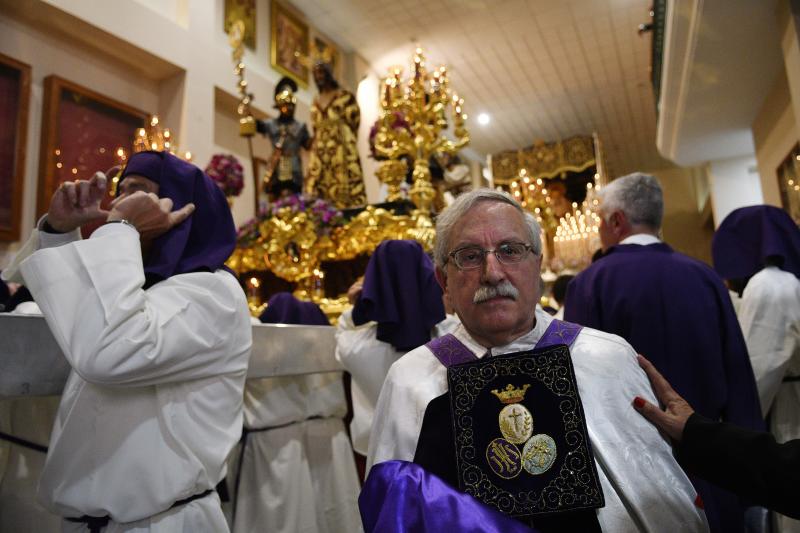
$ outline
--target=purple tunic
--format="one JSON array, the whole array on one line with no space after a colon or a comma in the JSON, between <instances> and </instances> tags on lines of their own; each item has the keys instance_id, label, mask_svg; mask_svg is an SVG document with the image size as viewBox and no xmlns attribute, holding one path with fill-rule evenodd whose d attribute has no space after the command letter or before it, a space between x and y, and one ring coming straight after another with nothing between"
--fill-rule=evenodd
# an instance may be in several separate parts
<instances>
[{"instance_id":1,"label":"purple tunic","mask_svg":"<svg viewBox=\"0 0 800 533\"><path fill-rule=\"evenodd\" d=\"M565 305L566 320L621 336L651 361L673 386L698 412L711 419L729 422L752 429L763 430L757 390L745 343L727 291L714 271L705 264L674 251L664 242L650 245L619 245L611 248L605 256L577 276L569 285ZM703 499L712 531L743 531L743 515L736 497L699 479L691 479Z\"/></svg>"}]
</instances>

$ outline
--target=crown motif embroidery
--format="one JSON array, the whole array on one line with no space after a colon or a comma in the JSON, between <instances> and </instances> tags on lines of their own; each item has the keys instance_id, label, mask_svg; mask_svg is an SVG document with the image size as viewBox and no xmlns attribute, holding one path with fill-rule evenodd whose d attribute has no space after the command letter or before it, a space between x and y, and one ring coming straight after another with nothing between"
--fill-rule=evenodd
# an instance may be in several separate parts
<instances>
[{"instance_id":1,"label":"crown motif embroidery","mask_svg":"<svg viewBox=\"0 0 800 533\"><path fill-rule=\"evenodd\" d=\"M491 392L503 403L506 404L518 403L522 401L528 388L530 387L530 384L524 384L522 388L515 388L512 384L508 384L501 392L494 388Z\"/></svg>"}]
</instances>

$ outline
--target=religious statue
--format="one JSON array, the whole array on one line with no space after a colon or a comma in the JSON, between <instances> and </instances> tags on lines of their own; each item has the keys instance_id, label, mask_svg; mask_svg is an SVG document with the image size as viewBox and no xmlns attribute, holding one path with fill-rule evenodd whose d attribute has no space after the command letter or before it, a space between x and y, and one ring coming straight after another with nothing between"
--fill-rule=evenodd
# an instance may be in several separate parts
<instances>
[{"instance_id":1,"label":"religious statue","mask_svg":"<svg viewBox=\"0 0 800 533\"><path fill-rule=\"evenodd\" d=\"M311 106L311 117L314 135L309 164L306 191L310 194L329 201L339 208L359 206L366 204L366 197L361 166L357 148L357 136L360 120L360 110L354 95L340 86L334 76L331 63L323 59L315 61L312 71L319 93Z\"/></svg>"},{"instance_id":2,"label":"religious statue","mask_svg":"<svg viewBox=\"0 0 800 533\"><path fill-rule=\"evenodd\" d=\"M278 117L264 121L256 120L257 131L263 134L269 138L273 147L273 152L267 166L263 181L264 190L273 198L291 194L301 193L303 186L303 173L300 149L311 149L312 139L305 124L298 121L294 118L296 103L296 98L295 94L298 89L296 82L290 78L284 76L276 85L274 95L275 107L280 112Z\"/></svg>"}]
</instances>

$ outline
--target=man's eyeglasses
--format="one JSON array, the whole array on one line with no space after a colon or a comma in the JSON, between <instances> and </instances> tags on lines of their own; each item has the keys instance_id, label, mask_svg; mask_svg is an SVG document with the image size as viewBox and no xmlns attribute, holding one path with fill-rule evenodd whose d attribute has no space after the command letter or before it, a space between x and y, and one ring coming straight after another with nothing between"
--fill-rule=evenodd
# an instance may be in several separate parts
<instances>
[{"instance_id":1,"label":"man's eyeglasses","mask_svg":"<svg viewBox=\"0 0 800 533\"><path fill-rule=\"evenodd\" d=\"M493 253L500 263L506 265L511 265L520 263L528 254L532 249L532 245L521 243L503 243L493 250L489 250L476 246L468 246L460 248L448 254L455 264L461 270L471 270L481 267L484 263L487 254Z\"/></svg>"}]
</instances>

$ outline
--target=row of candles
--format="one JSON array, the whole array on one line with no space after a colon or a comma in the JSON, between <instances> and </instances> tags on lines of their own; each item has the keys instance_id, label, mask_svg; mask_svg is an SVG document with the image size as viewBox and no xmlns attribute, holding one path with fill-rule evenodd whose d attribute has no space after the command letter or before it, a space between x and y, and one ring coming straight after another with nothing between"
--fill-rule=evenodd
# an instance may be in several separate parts
<instances>
[{"instance_id":1,"label":"row of candles","mask_svg":"<svg viewBox=\"0 0 800 533\"><path fill-rule=\"evenodd\" d=\"M591 262L591 257L601 246L599 235L600 217L597 212L599 203L597 193L600 187L591 182L587 186L587 192L586 199L579 205L573 201L573 213L569 213L560 218L553 241L555 255L561 267L577 270L584 268Z\"/></svg>"}]
</instances>

